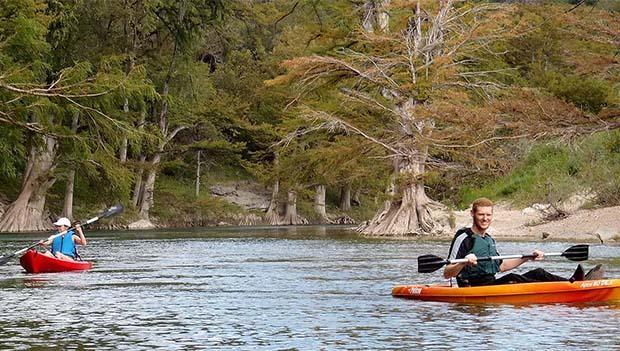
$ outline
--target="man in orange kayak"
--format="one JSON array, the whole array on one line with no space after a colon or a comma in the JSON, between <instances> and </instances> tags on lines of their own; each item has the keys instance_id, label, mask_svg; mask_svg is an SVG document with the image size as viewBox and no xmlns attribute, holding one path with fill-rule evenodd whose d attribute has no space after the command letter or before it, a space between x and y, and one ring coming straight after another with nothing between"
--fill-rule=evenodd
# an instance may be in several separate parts
<instances>
[{"instance_id":1,"label":"man in orange kayak","mask_svg":"<svg viewBox=\"0 0 620 351\"><path fill-rule=\"evenodd\" d=\"M77 257L77 250L76 246L79 245L85 246L87 242L79 221L74 224L75 233L71 228L71 223L68 218L62 217L52 224L56 227L57 232L45 240L41 240L38 244L45 246L51 245L51 252L47 250L44 254L51 257L54 257L65 260L75 260Z\"/></svg>"},{"instance_id":2,"label":"man in orange kayak","mask_svg":"<svg viewBox=\"0 0 620 351\"><path fill-rule=\"evenodd\" d=\"M493 216L493 202L485 198L479 198L473 202L471 212L473 223L471 228L465 228L458 230L451 243L449 259L458 259L465 258L469 262L448 264L444 270L444 278L451 278L456 277L458 286L462 287L471 286L492 285L546 281L572 281L600 279L604 273L601 265L597 265L585 275L582 266L578 265L573 275L568 279L550 273L541 268L534 269L522 274L509 273L499 278L495 277L496 273L509 271L527 262L531 258L519 258L478 262L476 257L498 256L495 241L488 232ZM535 260L543 260L544 252L534 249Z\"/></svg>"}]
</instances>

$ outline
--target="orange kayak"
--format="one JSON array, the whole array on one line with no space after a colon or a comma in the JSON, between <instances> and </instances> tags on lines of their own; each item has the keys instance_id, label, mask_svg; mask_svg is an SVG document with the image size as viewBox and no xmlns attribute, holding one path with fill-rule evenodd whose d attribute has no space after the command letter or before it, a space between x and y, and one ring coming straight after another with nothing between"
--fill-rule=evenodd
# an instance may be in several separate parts
<instances>
[{"instance_id":1,"label":"orange kayak","mask_svg":"<svg viewBox=\"0 0 620 351\"><path fill-rule=\"evenodd\" d=\"M92 263L84 261L72 261L62 260L47 256L34 250L28 250L20 259L20 265L29 273L51 273L71 271L82 270L86 270L92 268Z\"/></svg>"},{"instance_id":2,"label":"orange kayak","mask_svg":"<svg viewBox=\"0 0 620 351\"><path fill-rule=\"evenodd\" d=\"M393 287L391 296L419 300L464 303L503 303L507 304L552 303L574 303L620 301L620 279L606 279L602 280L579 281L571 283L566 281L560 282L543 282L486 286L460 288L443 285L401 285Z\"/></svg>"}]
</instances>

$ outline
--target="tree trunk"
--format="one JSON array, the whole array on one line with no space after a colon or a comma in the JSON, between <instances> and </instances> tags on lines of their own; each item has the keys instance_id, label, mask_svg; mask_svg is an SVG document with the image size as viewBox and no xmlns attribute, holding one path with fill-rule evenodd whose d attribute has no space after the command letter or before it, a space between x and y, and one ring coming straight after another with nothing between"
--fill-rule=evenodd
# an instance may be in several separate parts
<instances>
[{"instance_id":1,"label":"tree trunk","mask_svg":"<svg viewBox=\"0 0 620 351\"><path fill-rule=\"evenodd\" d=\"M278 210L279 206L278 198L279 194L279 181L275 179L273 186L271 198L269 206L264 217L265 222L270 225L280 225L281 223L280 215Z\"/></svg>"},{"instance_id":2,"label":"tree trunk","mask_svg":"<svg viewBox=\"0 0 620 351\"><path fill-rule=\"evenodd\" d=\"M128 140L127 136L123 136L123 138L121 142L121 146L119 156L119 160L121 163L125 163L127 161L128 145Z\"/></svg>"},{"instance_id":3,"label":"tree trunk","mask_svg":"<svg viewBox=\"0 0 620 351\"><path fill-rule=\"evenodd\" d=\"M434 226L431 211L432 207L439 205L427 197L421 177L424 171L423 160L419 160L419 155L395 161L395 175L392 185L392 198L386 201L383 209L379 210L372 220L357 229L364 234L374 236L389 235L429 234ZM400 184L395 183L396 179L400 180Z\"/></svg>"},{"instance_id":4,"label":"tree trunk","mask_svg":"<svg viewBox=\"0 0 620 351\"><path fill-rule=\"evenodd\" d=\"M390 0L367 0L364 5L364 16L363 20L362 25L365 31L369 33L373 33L376 30L383 33L388 31L389 27L389 13L386 11L390 4Z\"/></svg>"},{"instance_id":5,"label":"tree trunk","mask_svg":"<svg viewBox=\"0 0 620 351\"><path fill-rule=\"evenodd\" d=\"M341 188L340 201L340 209L343 211L347 212L351 210L351 185L347 183L346 185Z\"/></svg>"},{"instance_id":6,"label":"tree trunk","mask_svg":"<svg viewBox=\"0 0 620 351\"><path fill-rule=\"evenodd\" d=\"M57 142L55 138L48 136L44 136L44 146L32 146L27 166L23 178L21 191L17 199L12 203L8 207L0 220L0 232L36 231L49 229L49 225L48 218L45 218L44 213L47 192L55 181L53 173L55 167L54 163L57 149Z\"/></svg>"},{"instance_id":7,"label":"tree trunk","mask_svg":"<svg viewBox=\"0 0 620 351\"><path fill-rule=\"evenodd\" d=\"M358 231L368 235L397 235L430 234L434 227L436 220L431 212L434 208L438 208L442 206L428 198L425 192L423 180L424 166L428 156L428 148L423 148L420 150L402 149L402 154L408 155L404 157L400 156L394 159L394 173L389 191L390 197L384 204L384 208L379 210L371 221L358 227ZM411 112L417 104L411 97L398 101L400 94L392 91L381 92L389 99L395 99L396 109L402 118L401 127L401 136L406 137L413 134L413 128L425 134L430 138L434 125L432 120L416 118ZM375 8L373 21L382 32L386 32L389 28L389 15L384 11L390 0L368 0ZM418 1L415 11L417 17L412 46L416 56L419 48L423 44L422 31L422 16ZM441 29L427 45L436 44L438 50L442 50L442 45L438 41L443 39ZM415 84L417 79L414 73L411 81Z\"/></svg>"},{"instance_id":8,"label":"tree trunk","mask_svg":"<svg viewBox=\"0 0 620 351\"><path fill-rule=\"evenodd\" d=\"M297 211L296 205L297 201L297 192L292 190L288 191L285 213L283 220L283 225L293 225L304 224L304 220L298 216Z\"/></svg>"},{"instance_id":9,"label":"tree trunk","mask_svg":"<svg viewBox=\"0 0 620 351\"><path fill-rule=\"evenodd\" d=\"M121 163L125 163L127 161L128 145L128 138L126 134L125 134L122 139L119 154L119 159ZM129 103L128 98L125 98L124 101L123 110L125 114L129 114Z\"/></svg>"},{"instance_id":10,"label":"tree trunk","mask_svg":"<svg viewBox=\"0 0 620 351\"><path fill-rule=\"evenodd\" d=\"M327 215L326 210L326 189L325 185L317 185L316 188L315 199L314 204L314 208L319 217L319 223L324 224L332 222Z\"/></svg>"},{"instance_id":11,"label":"tree trunk","mask_svg":"<svg viewBox=\"0 0 620 351\"><path fill-rule=\"evenodd\" d=\"M140 204L142 200L141 198L142 194L143 181L144 168L146 160L146 155L142 153L138 162L138 168L136 171L135 181L133 191L132 199L132 203L136 208ZM142 131L144 127L146 117L144 111L141 115L140 121L138 127L139 131Z\"/></svg>"},{"instance_id":12,"label":"tree trunk","mask_svg":"<svg viewBox=\"0 0 620 351\"><path fill-rule=\"evenodd\" d=\"M352 206L361 206L360 193L361 195L361 189L357 189L354 193L353 197L351 202Z\"/></svg>"},{"instance_id":13,"label":"tree trunk","mask_svg":"<svg viewBox=\"0 0 620 351\"><path fill-rule=\"evenodd\" d=\"M74 195L75 175L76 173L74 169L71 169L68 174L67 177L64 202L62 214L66 217L72 219L73 217L73 203Z\"/></svg>"},{"instance_id":14,"label":"tree trunk","mask_svg":"<svg viewBox=\"0 0 620 351\"><path fill-rule=\"evenodd\" d=\"M72 219L73 217L73 206L74 194L75 176L76 174L75 169L75 165L71 165L72 169L68 173L67 177L64 201L62 214L66 217ZM72 120L72 124L71 128L74 134L77 133L79 118L79 113L75 113Z\"/></svg>"},{"instance_id":15,"label":"tree trunk","mask_svg":"<svg viewBox=\"0 0 620 351\"><path fill-rule=\"evenodd\" d=\"M142 219L149 220L149 213L154 203L154 192L155 182L162 155L168 142L174 138L178 132L186 127L178 127L168 134L167 131L168 125L164 122L160 121L162 128L162 133L164 136L164 140L160 142L158 149L150 163L146 178L142 183L141 189L139 193L138 205L139 209L139 217ZM162 120L166 118L163 115Z\"/></svg>"},{"instance_id":16,"label":"tree trunk","mask_svg":"<svg viewBox=\"0 0 620 351\"><path fill-rule=\"evenodd\" d=\"M270 201L269 206L264 216L264 222L269 225L281 225L282 221L279 210L279 203L278 199L279 195L279 179L275 179L273 183L272 192ZM277 152L274 155L273 166L273 170L277 170L279 165L279 156Z\"/></svg>"},{"instance_id":17,"label":"tree trunk","mask_svg":"<svg viewBox=\"0 0 620 351\"><path fill-rule=\"evenodd\" d=\"M139 210L139 219L150 220L150 210L154 203L154 189L158 166L161 160L161 152L164 150L166 141L168 128L167 117L167 112L168 106L167 99L169 91L169 86L170 72L172 68L174 60L173 56L169 69L169 74L163 86L162 95L162 106L159 115L159 126L164 140L160 142L158 149L150 163L150 166L145 179L142 185L140 193Z\"/></svg>"},{"instance_id":18,"label":"tree trunk","mask_svg":"<svg viewBox=\"0 0 620 351\"><path fill-rule=\"evenodd\" d=\"M154 203L154 188L159 164L163 153L168 143L182 130L186 128L185 126L180 126L171 131L169 130L170 126L167 113L168 108L169 83L172 76L172 72L177 51L177 44L175 43L174 53L170 64L168 74L163 86L162 95L161 93L162 103L161 110L159 114L159 125L162 138L159 143L158 148L153 158L145 180L141 189L140 196L142 197L139 203L139 218L149 220L149 213Z\"/></svg>"},{"instance_id":19,"label":"tree trunk","mask_svg":"<svg viewBox=\"0 0 620 351\"><path fill-rule=\"evenodd\" d=\"M144 167L146 160L146 156L141 154L138 164L138 169L136 172L135 180L132 198L132 204L137 208L142 201L143 187L143 181Z\"/></svg>"},{"instance_id":20,"label":"tree trunk","mask_svg":"<svg viewBox=\"0 0 620 351\"><path fill-rule=\"evenodd\" d=\"M200 188L201 166L201 150L198 150L197 153L196 173L195 186L195 196L198 197L200 192Z\"/></svg>"},{"instance_id":21,"label":"tree trunk","mask_svg":"<svg viewBox=\"0 0 620 351\"><path fill-rule=\"evenodd\" d=\"M157 172L157 169L161 159L161 154L157 152L150 163L150 169L148 170L146 178L143 185L141 193L142 200L139 207L139 218L141 219L150 220L150 210L154 203L154 189Z\"/></svg>"},{"instance_id":22,"label":"tree trunk","mask_svg":"<svg viewBox=\"0 0 620 351\"><path fill-rule=\"evenodd\" d=\"M127 59L125 67L125 75L128 77L133 70L135 65L135 53L138 47L138 39L136 23L133 15L133 11L128 11L129 17L128 21L125 24L126 33L126 38L131 41L131 47L126 49ZM124 135L122 140L119 157L120 163L125 163L127 159L128 145L128 139L127 135ZM124 97L123 112L128 116L130 111L128 97Z\"/></svg>"}]
</instances>

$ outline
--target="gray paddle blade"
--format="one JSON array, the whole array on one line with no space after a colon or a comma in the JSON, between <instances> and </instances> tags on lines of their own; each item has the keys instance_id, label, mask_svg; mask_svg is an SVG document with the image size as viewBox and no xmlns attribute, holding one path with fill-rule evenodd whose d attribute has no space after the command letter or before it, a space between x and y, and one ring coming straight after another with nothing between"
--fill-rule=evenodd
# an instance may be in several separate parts
<instances>
[{"instance_id":1,"label":"gray paddle blade","mask_svg":"<svg viewBox=\"0 0 620 351\"><path fill-rule=\"evenodd\" d=\"M5 264L16 255L12 254L9 254L11 255L5 255L7 256L0 257L0 265L4 265Z\"/></svg>"},{"instance_id":2,"label":"gray paddle blade","mask_svg":"<svg viewBox=\"0 0 620 351\"><path fill-rule=\"evenodd\" d=\"M112 206L106 210L97 217L101 218L104 218L121 213L124 209L123 205L121 204L117 204L113 206Z\"/></svg>"}]
</instances>

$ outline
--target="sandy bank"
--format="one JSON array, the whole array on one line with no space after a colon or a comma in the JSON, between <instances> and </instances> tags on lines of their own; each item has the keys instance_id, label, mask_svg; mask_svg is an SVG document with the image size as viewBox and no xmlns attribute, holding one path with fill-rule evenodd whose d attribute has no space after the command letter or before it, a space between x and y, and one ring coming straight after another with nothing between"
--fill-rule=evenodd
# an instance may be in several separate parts
<instances>
[{"instance_id":1,"label":"sandy bank","mask_svg":"<svg viewBox=\"0 0 620 351\"><path fill-rule=\"evenodd\" d=\"M610 207L597 209L579 210L563 219L548 222L544 222L540 214L533 211L512 209L501 206L496 206L492 226L494 237L499 238L531 240L554 240L592 242L620 243L620 206ZM456 217L456 227L459 228L471 225L471 217L469 211L459 211L454 213Z\"/></svg>"}]
</instances>

